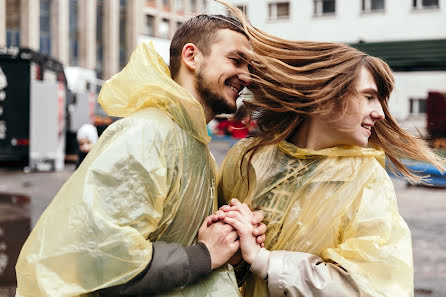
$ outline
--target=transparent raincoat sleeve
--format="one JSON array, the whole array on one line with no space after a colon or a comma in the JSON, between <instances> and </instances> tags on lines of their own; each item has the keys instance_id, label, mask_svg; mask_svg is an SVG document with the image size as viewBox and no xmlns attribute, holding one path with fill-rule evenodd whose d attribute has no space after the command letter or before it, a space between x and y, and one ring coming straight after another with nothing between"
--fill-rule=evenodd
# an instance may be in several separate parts
<instances>
[{"instance_id":1,"label":"transparent raincoat sleeve","mask_svg":"<svg viewBox=\"0 0 446 297\"><path fill-rule=\"evenodd\" d=\"M398 212L397 201L392 183L385 170L381 166L377 166L374 171L373 177L368 184L364 185L361 197L349 212L350 221L343 231L342 243L336 247L325 250L322 254L323 258L338 263L349 272L362 290L372 296L413 296L414 280L411 234L406 223Z\"/></svg>"},{"instance_id":2,"label":"transparent raincoat sleeve","mask_svg":"<svg viewBox=\"0 0 446 297\"><path fill-rule=\"evenodd\" d=\"M152 244L146 238L156 229L164 211L170 211L163 208L163 204L170 186L170 176L167 168L170 161L165 158L164 152L166 144L158 132L154 133L152 129L145 129L141 121L125 119L115 124L114 129L107 130L105 135L80 167L63 187L44 213L22 249L17 265L18 285L17 296L76 296L102 288L120 284L130 280L146 267L152 257ZM151 142L144 141L151 138Z\"/></svg>"}]
</instances>

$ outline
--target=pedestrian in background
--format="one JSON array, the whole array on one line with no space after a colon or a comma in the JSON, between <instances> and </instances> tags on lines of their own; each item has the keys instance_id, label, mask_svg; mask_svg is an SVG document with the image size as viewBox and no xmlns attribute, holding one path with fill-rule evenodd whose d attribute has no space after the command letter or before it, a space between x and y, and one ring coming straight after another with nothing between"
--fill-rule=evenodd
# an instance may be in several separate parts
<instances>
[{"instance_id":1,"label":"pedestrian in background","mask_svg":"<svg viewBox=\"0 0 446 297\"><path fill-rule=\"evenodd\" d=\"M76 164L76 169L78 168L90 150L91 150L98 139L98 135L97 130L95 126L87 123L88 124L83 124L76 134L76 136L78 144L78 158Z\"/></svg>"}]
</instances>

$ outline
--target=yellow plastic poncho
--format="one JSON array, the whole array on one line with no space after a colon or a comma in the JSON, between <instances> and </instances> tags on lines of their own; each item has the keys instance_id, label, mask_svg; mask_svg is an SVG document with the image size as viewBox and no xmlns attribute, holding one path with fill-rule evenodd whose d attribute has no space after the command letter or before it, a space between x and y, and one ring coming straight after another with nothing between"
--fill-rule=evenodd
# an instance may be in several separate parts
<instances>
[{"instance_id":1,"label":"yellow plastic poncho","mask_svg":"<svg viewBox=\"0 0 446 297\"><path fill-rule=\"evenodd\" d=\"M263 210L267 227L265 246L268 250L283 250L301 252L317 255L327 262L335 262L347 270L363 293L376 297L413 296L413 267L410 231L398 212L397 202L392 183L384 168L384 152L369 148L347 147L338 147L314 151L299 148L285 141L275 145L263 147L248 166L246 160L242 171L245 179L242 179L239 166L244 153L254 140L244 140L235 145L230 151L222 165L219 187L219 192L227 202L232 198L238 198L249 205L255 210ZM266 297L269 293L266 282L250 275L246 283L244 296ZM250 183L248 192L246 173L249 166L250 173Z\"/></svg>"},{"instance_id":2,"label":"yellow plastic poncho","mask_svg":"<svg viewBox=\"0 0 446 297\"><path fill-rule=\"evenodd\" d=\"M137 47L125 69L108 81L101 90L99 101L108 114L125 118L116 122L105 131L79 168L64 185L41 217L23 247L16 267L18 282L16 297L57 297L86 296L99 289L122 284L133 278L147 266L152 256L152 242L157 240L192 245L202 221L216 208L216 163L207 146L210 139L207 134L205 119L202 107L188 92L171 79L168 68L152 47L142 44ZM210 276L180 290L164 294L161 296L240 296L232 270L228 267L213 272Z\"/></svg>"}]
</instances>

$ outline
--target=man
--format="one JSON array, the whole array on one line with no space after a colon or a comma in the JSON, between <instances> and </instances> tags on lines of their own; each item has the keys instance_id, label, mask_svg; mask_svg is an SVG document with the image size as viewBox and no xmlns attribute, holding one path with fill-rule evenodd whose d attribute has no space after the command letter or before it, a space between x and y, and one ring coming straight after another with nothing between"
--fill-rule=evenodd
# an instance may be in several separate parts
<instances>
[{"instance_id":1,"label":"man","mask_svg":"<svg viewBox=\"0 0 446 297\"><path fill-rule=\"evenodd\" d=\"M23 248L16 267L18 279L17 296L75 296L95 292L94 296L128 296L151 295L177 289L162 296L238 296L239 292L232 272L226 263L240 247L233 227L218 222L210 224L216 217L206 217L216 210L216 164L207 146L209 139L205 126L215 114L235 112L237 95L249 81L247 63L243 60L242 49L249 47L248 40L234 20L226 17L201 15L186 22L176 33L171 46L171 80L168 68L153 48L146 45L138 46L125 69L108 81L101 90L99 102L110 115L124 117L107 129L79 168L62 188L40 219ZM198 230L198 243L194 244Z\"/></svg>"}]
</instances>

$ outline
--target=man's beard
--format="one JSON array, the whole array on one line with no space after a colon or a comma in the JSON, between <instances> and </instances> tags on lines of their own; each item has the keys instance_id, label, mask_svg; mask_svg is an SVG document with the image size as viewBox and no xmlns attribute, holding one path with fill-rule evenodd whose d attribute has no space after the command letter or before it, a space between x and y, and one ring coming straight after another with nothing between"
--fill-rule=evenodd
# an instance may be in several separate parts
<instances>
[{"instance_id":1,"label":"man's beard","mask_svg":"<svg viewBox=\"0 0 446 297\"><path fill-rule=\"evenodd\" d=\"M195 76L196 85L196 89L200 98L199 98L207 107L211 109L211 110L214 115L228 113L226 114L231 114L235 112L237 108L229 104L224 97L214 92L206 81L203 76L203 72L201 71Z\"/></svg>"}]
</instances>

